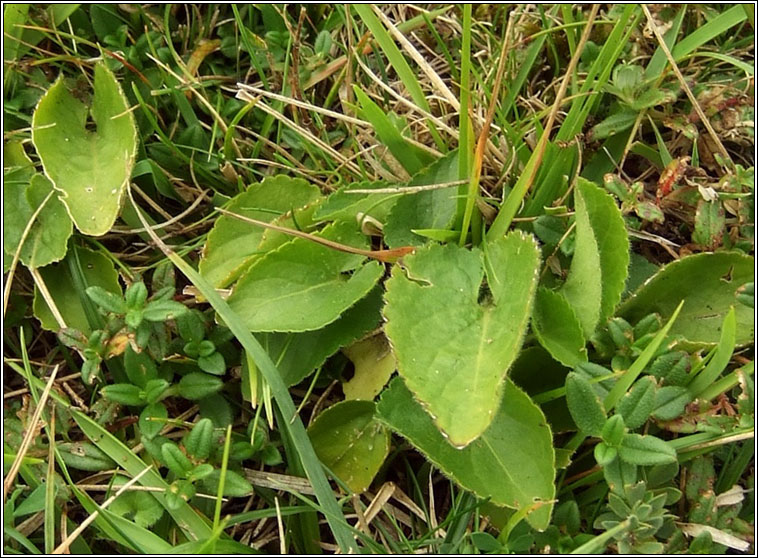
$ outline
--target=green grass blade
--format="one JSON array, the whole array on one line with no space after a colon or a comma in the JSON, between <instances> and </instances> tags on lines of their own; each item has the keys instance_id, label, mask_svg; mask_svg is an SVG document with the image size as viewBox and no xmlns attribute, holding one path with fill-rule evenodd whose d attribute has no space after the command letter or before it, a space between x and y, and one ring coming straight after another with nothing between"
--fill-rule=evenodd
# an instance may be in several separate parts
<instances>
[{"instance_id":1,"label":"green grass blade","mask_svg":"<svg viewBox=\"0 0 758 558\"><path fill-rule=\"evenodd\" d=\"M415 74L400 50L384 26L373 12L372 4L354 4L354 8L373 35L383 52L405 86L417 106L428 113L432 112L426 99L426 95L421 87ZM428 121L429 129L439 149L443 152L447 151L447 147L432 123Z\"/></svg>"},{"instance_id":2,"label":"green grass blade","mask_svg":"<svg viewBox=\"0 0 758 558\"><path fill-rule=\"evenodd\" d=\"M218 486L216 504L214 509L213 526L214 532L217 532L221 523L221 509L223 501L223 497L226 475L228 464L231 436L231 430L232 426L230 423L227 427L221 465L219 482Z\"/></svg>"},{"instance_id":3,"label":"green grass blade","mask_svg":"<svg viewBox=\"0 0 758 558\"><path fill-rule=\"evenodd\" d=\"M614 408L621 398L628 390L653 357L674 323L685 301L682 300L667 323L658 333L629 368L618 380L606 397L603 402L605 408L609 411Z\"/></svg>"},{"instance_id":4,"label":"green grass blade","mask_svg":"<svg viewBox=\"0 0 758 558\"><path fill-rule=\"evenodd\" d=\"M710 21L699 27L685 38L678 42L671 52L674 59L678 61L685 56L701 46L737 25L743 22L747 17L746 13L742 6L736 5Z\"/></svg>"},{"instance_id":5,"label":"green grass blade","mask_svg":"<svg viewBox=\"0 0 758 558\"><path fill-rule=\"evenodd\" d=\"M718 378L728 364L733 353L736 343L736 329L737 325L735 309L732 307L724 319L721 331L721 336L715 352L713 356L707 365L691 382L688 386L689 389L694 396L698 397L710 387Z\"/></svg>"},{"instance_id":6,"label":"green grass blade","mask_svg":"<svg viewBox=\"0 0 758 558\"><path fill-rule=\"evenodd\" d=\"M53 436L49 440L48 466L46 476L45 495L44 518L44 538L45 554L51 554L55 547L55 461L54 457L55 451L55 440L53 431Z\"/></svg>"},{"instance_id":7,"label":"green grass blade","mask_svg":"<svg viewBox=\"0 0 758 558\"><path fill-rule=\"evenodd\" d=\"M426 97L412 69L390 35L373 12L372 6L368 4L356 4L354 8L373 35L390 63L393 67L414 101L418 106L427 112L430 112Z\"/></svg>"},{"instance_id":8,"label":"green grass blade","mask_svg":"<svg viewBox=\"0 0 758 558\"><path fill-rule=\"evenodd\" d=\"M751 361L739 369L732 372L714 382L707 388L699 394L699 398L708 401L710 401L741 383L741 377L754 374L754 362Z\"/></svg>"},{"instance_id":9,"label":"green grass blade","mask_svg":"<svg viewBox=\"0 0 758 558\"><path fill-rule=\"evenodd\" d=\"M458 176L460 180L468 180L471 166L471 157L473 150L473 130L469 116L470 96L470 77L471 63L470 59L471 41L471 18L472 8L471 4L465 4L463 10L463 19L462 26L463 30L461 51L460 52L461 59L459 133L459 171ZM462 222L463 216L466 206L467 184L462 184L458 190L457 223Z\"/></svg>"},{"instance_id":10,"label":"green grass blade","mask_svg":"<svg viewBox=\"0 0 758 558\"><path fill-rule=\"evenodd\" d=\"M361 106L360 113L365 119L371 123L380 142L385 145L396 159L411 176L421 171L431 160L428 155L406 141L379 106L371 99L356 85L354 91L357 99Z\"/></svg>"},{"instance_id":11,"label":"green grass blade","mask_svg":"<svg viewBox=\"0 0 758 558\"><path fill-rule=\"evenodd\" d=\"M667 64L667 60L662 48L659 45L650 60L645 70L645 77L648 79L659 79ZM664 42L669 49L673 49L674 44L681 28L684 17L687 11L687 7L683 6L672 22L672 26L664 35Z\"/></svg>"},{"instance_id":12,"label":"green grass blade","mask_svg":"<svg viewBox=\"0 0 758 558\"><path fill-rule=\"evenodd\" d=\"M743 71L750 76L754 76L754 66L737 59L732 56L718 52L702 51L698 51L682 58L682 61L698 57L709 58L729 63Z\"/></svg>"},{"instance_id":13,"label":"green grass blade","mask_svg":"<svg viewBox=\"0 0 758 558\"><path fill-rule=\"evenodd\" d=\"M631 4L625 6L624 11L615 24L603 47L588 72L580 91L584 94L594 91L601 91L609 79L616 61L621 54L642 14L637 5ZM581 131L591 110L599 101L601 95L578 96L572 104L568 114L556 135L557 140L570 141Z\"/></svg>"}]
</instances>

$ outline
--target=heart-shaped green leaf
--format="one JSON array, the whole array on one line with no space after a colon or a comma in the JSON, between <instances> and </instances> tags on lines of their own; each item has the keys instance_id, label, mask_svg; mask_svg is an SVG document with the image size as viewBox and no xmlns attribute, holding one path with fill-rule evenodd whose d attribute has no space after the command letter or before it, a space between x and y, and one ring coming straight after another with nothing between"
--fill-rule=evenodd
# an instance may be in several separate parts
<instances>
[{"instance_id":1,"label":"heart-shaped green leaf","mask_svg":"<svg viewBox=\"0 0 758 558\"><path fill-rule=\"evenodd\" d=\"M308 429L308 433L318 457L341 480L353 491L359 493L367 489L389 452L389 434L384 425L374 419L375 405L372 401L343 401L322 412Z\"/></svg>"},{"instance_id":2,"label":"heart-shaped green leaf","mask_svg":"<svg viewBox=\"0 0 758 558\"><path fill-rule=\"evenodd\" d=\"M590 338L598 324L602 324L612 314L621 297L625 284L629 262L629 243L622 215L615 203L613 197L591 182L580 178L575 189L576 205L576 244L569 274L561 292L573 307L581 324L586 338Z\"/></svg>"},{"instance_id":3,"label":"heart-shaped green leaf","mask_svg":"<svg viewBox=\"0 0 758 558\"><path fill-rule=\"evenodd\" d=\"M454 446L464 447L484 432L494 418L502 397L502 385L507 372L517 355L528 321L541 258L534 238L519 231L512 233L486 245L485 254L477 249L471 251L452 245L435 245L424 248L405 258L405 269L396 266L386 284L385 330L393 345L398 362L398 368L407 385L433 418L435 423ZM480 292L485 272L489 294L485 303L480 304Z\"/></svg>"},{"instance_id":4,"label":"heart-shaped green leaf","mask_svg":"<svg viewBox=\"0 0 758 558\"><path fill-rule=\"evenodd\" d=\"M239 220L230 216L223 215L217 219L208 237L199 266L200 273L217 288L228 286L242 273L259 251L259 245L264 235L264 229ZM252 185L244 192L235 197L228 206L228 210L246 217L269 222L280 216L318 200L321 196L319 189L303 180L284 176L275 176Z\"/></svg>"},{"instance_id":5,"label":"heart-shaped green leaf","mask_svg":"<svg viewBox=\"0 0 758 558\"><path fill-rule=\"evenodd\" d=\"M342 313L367 294L382 275L383 267L376 260L364 264L365 257L332 249L303 238L297 238L258 259L240 279L227 301L229 305L252 331L300 332L318 329L336 320ZM356 224L341 222L326 227L320 234L323 238L359 248L368 248L367 240L358 230Z\"/></svg>"},{"instance_id":6,"label":"heart-shaped green leaf","mask_svg":"<svg viewBox=\"0 0 758 558\"><path fill-rule=\"evenodd\" d=\"M48 197L53 190L51 182L43 174L34 174L28 183L5 179L3 187L3 207L4 215L3 226L4 248L7 255L12 256L21 242L24 231L36 210L44 203L45 204L36 217L23 243L20 254L20 259L27 267L38 268L63 259L67 250L67 242L72 233L72 224L64 206L55 194Z\"/></svg>"},{"instance_id":7,"label":"heart-shaped green leaf","mask_svg":"<svg viewBox=\"0 0 758 558\"><path fill-rule=\"evenodd\" d=\"M490 427L476 440L463 449L455 449L447 443L432 421L400 379L396 378L383 393L377 407L379 419L408 440L445 474L481 498L490 498L493 504L519 509L527 508L536 503L538 507L527 515L527 520L535 529L543 530L548 526L555 492L555 459L551 430L538 406L510 380L506 380L502 403Z\"/></svg>"},{"instance_id":8,"label":"heart-shaped green leaf","mask_svg":"<svg viewBox=\"0 0 758 558\"><path fill-rule=\"evenodd\" d=\"M103 62L95 66L93 102L90 113L97 130L91 132L88 128L89 108L68 91L61 76L39 102L33 116L32 139L42 162L45 172L55 188L62 193L61 198L78 229L85 234L97 236L108 232L119 214L126 186L131 174L137 145L136 126L128 103L115 77Z\"/></svg>"}]
</instances>

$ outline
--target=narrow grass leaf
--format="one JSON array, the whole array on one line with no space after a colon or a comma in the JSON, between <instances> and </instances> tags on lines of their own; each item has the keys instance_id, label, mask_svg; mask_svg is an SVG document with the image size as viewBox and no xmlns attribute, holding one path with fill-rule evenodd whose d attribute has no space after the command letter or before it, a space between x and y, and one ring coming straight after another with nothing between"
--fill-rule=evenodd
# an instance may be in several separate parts
<instances>
[{"instance_id":1,"label":"narrow grass leaf","mask_svg":"<svg viewBox=\"0 0 758 558\"><path fill-rule=\"evenodd\" d=\"M605 409L611 410L615 408L618 402L631 386L652 359L668 334L676 320L684 304L684 300L682 300L677 307L671 317L666 324L646 347L640 355L629 368L617 381L604 400Z\"/></svg>"},{"instance_id":2,"label":"narrow grass leaf","mask_svg":"<svg viewBox=\"0 0 758 558\"><path fill-rule=\"evenodd\" d=\"M366 120L370 122L380 142L388 148L390 152L410 175L415 174L432 161L432 157L426 152L411 144L406 140L380 107L372 100L356 85L354 91L360 106L359 114Z\"/></svg>"},{"instance_id":3,"label":"narrow grass leaf","mask_svg":"<svg viewBox=\"0 0 758 558\"><path fill-rule=\"evenodd\" d=\"M737 326L735 310L733 306L729 311L724 319L721 331L721 338L716 348L716 352L706 366L691 382L688 386L689 391L697 398L714 383L726 368L733 354L736 343L736 330Z\"/></svg>"}]
</instances>

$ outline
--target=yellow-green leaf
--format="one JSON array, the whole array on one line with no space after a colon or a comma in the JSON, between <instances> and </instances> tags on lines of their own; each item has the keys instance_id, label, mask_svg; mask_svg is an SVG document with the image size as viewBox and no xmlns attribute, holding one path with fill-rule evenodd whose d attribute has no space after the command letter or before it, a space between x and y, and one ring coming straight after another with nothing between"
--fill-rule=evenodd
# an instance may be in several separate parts
<instances>
[{"instance_id":1,"label":"yellow-green leaf","mask_svg":"<svg viewBox=\"0 0 758 558\"><path fill-rule=\"evenodd\" d=\"M353 399L372 400L383 388L396 368L396 360L386 338L382 333L358 341L350 346L343 349L344 354L352 361L354 368L354 373L351 379L343 382L343 392L346 399Z\"/></svg>"},{"instance_id":2,"label":"yellow-green leaf","mask_svg":"<svg viewBox=\"0 0 758 558\"><path fill-rule=\"evenodd\" d=\"M132 112L116 78L102 61L95 66L93 103L90 108L72 95L66 87L63 78L59 77L39 102L33 116L32 140L43 164L46 175L61 194L61 198L77 228L85 234L97 236L109 231L120 211L126 186L130 178L137 146L136 128ZM96 129L91 130L90 118Z\"/></svg>"},{"instance_id":3,"label":"yellow-green leaf","mask_svg":"<svg viewBox=\"0 0 758 558\"><path fill-rule=\"evenodd\" d=\"M372 401L342 401L322 412L307 430L319 459L354 492L362 492L367 489L389 452L389 434L384 425L374 419L375 405Z\"/></svg>"}]
</instances>

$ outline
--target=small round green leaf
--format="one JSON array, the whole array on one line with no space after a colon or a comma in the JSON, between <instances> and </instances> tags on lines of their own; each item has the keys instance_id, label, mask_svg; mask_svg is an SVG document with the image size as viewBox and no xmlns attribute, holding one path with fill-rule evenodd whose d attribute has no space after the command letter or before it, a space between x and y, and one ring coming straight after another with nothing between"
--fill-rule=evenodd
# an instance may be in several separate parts
<instances>
[{"instance_id":1,"label":"small round green leaf","mask_svg":"<svg viewBox=\"0 0 758 558\"><path fill-rule=\"evenodd\" d=\"M626 463L637 465L659 465L676 461L676 451L664 441L656 437L648 435L644 436L636 434L627 434L618 450L619 456Z\"/></svg>"},{"instance_id":2,"label":"small round green leaf","mask_svg":"<svg viewBox=\"0 0 758 558\"><path fill-rule=\"evenodd\" d=\"M148 381L145 385L144 392L145 400L151 404L157 402L169 386L169 384L164 378L156 378Z\"/></svg>"},{"instance_id":3,"label":"small round green leaf","mask_svg":"<svg viewBox=\"0 0 758 558\"><path fill-rule=\"evenodd\" d=\"M603 467L613 461L617 455L617 449L604 443L605 442L600 442L595 446L594 451L594 455L597 462L601 467Z\"/></svg>"},{"instance_id":4,"label":"small round green leaf","mask_svg":"<svg viewBox=\"0 0 758 558\"><path fill-rule=\"evenodd\" d=\"M618 447L623 441L626 430L626 426L621 415L614 415L608 419L603 427L601 434L601 437L606 444L613 447Z\"/></svg>"},{"instance_id":5,"label":"small round green leaf","mask_svg":"<svg viewBox=\"0 0 758 558\"><path fill-rule=\"evenodd\" d=\"M128 344L124 354L124 366L127 376L132 384L144 388L148 381L158 378L158 370L156 364L145 351L137 353Z\"/></svg>"},{"instance_id":6,"label":"small round green leaf","mask_svg":"<svg viewBox=\"0 0 758 558\"><path fill-rule=\"evenodd\" d=\"M125 405L139 406L144 404L143 394L141 389L137 386L130 384L120 383L122 384L113 384L103 387L100 392L106 398Z\"/></svg>"},{"instance_id":7,"label":"small round green leaf","mask_svg":"<svg viewBox=\"0 0 758 558\"><path fill-rule=\"evenodd\" d=\"M213 422L208 418L204 418L199 420L185 437L183 443L188 453L198 460L203 460L208 458L210 454L213 441Z\"/></svg>"},{"instance_id":8,"label":"small round green leaf","mask_svg":"<svg viewBox=\"0 0 758 558\"><path fill-rule=\"evenodd\" d=\"M227 469L224 484L224 489L223 496L230 497L243 497L248 496L253 492L253 488L249 481L237 472ZM214 471L200 481L205 491L210 494L217 494L218 490L221 470L214 469Z\"/></svg>"},{"instance_id":9,"label":"small round green leaf","mask_svg":"<svg viewBox=\"0 0 758 558\"><path fill-rule=\"evenodd\" d=\"M166 442L161 447L161 453L164 461L169 469L178 477L182 478L186 476L194 467L189 459L174 442Z\"/></svg>"},{"instance_id":10,"label":"small round green leaf","mask_svg":"<svg viewBox=\"0 0 758 558\"><path fill-rule=\"evenodd\" d=\"M203 463L196 466L191 472L188 476L188 480L192 481L192 482L203 479L212 474L214 469L212 465L207 463Z\"/></svg>"},{"instance_id":11,"label":"small round green leaf","mask_svg":"<svg viewBox=\"0 0 758 558\"><path fill-rule=\"evenodd\" d=\"M692 394L686 387L680 386L664 386L658 390L656 395L654 409L652 413L655 418L664 421L673 420L684 413L686 405L693 400Z\"/></svg>"},{"instance_id":12,"label":"small round green leaf","mask_svg":"<svg viewBox=\"0 0 758 558\"><path fill-rule=\"evenodd\" d=\"M688 375L691 365L691 359L689 354L684 351L672 351L659 356L650 366L648 372L653 376L663 381L665 385L681 386L686 385L690 379Z\"/></svg>"},{"instance_id":13,"label":"small round green leaf","mask_svg":"<svg viewBox=\"0 0 758 558\"><path fill-rule=\"evenodd\" d=\"M178 385L178 394L188 400L198 400L213 394L219 391L223 388L223 382L220 378L200 372L193 372L183 376Z\"/></svg>"},{"instance_id":14,"label":"small round green leaf","mask_svg":"<svg viewBox=\"0 0 758 558\"><path fill-rule=\"evenodd\" d=\"M168 413L166 407L160 403L153 403L144 408L139 417L139 425L142 436L152 439L158 434L165 425L168 417Z\"/></svg>"},{"instance_id":15,"label":"small round green leaf","mask_svg":"<svg viewBox=\"0 0 758 558\"><path fill-rule=\"evenodd\" d=\"M617 412L622 416L627 427L633 430L643 425L655 407L655 403L657 386L654 379L650 376L645 376L637 381L630 390L619 402L617 406Z\"/></svg>"},{"instance_id":16,"label":"small round green leaf","mask_svg":"<svg viewBox=\"0 0 758 558\"><path fill-rule=\"evenodd\" d=\"M174 301L159 300L148 303L143 310L143 319L150 321L155 321L160 322L170 320L184 313L188 312L189 309L181 303Z\"/></svg>"},{"instance_id":17,"label":"small round green leaf","mask_svg":"<svg viewBox=\"0 0 758 558\"><path fill-rule=\"evenodd\" d=\"M198 356L202 357L206 357L211 355L215 352L216 348L212 341L206 340L202 340L197 347L197 352Z\"/></svg>"},{"instance_id":18,"label":"small round green leaf","mask_svg":"<svg viewBox=\"0 0 758 558\"><path fill-rule=\"evenodd\" d=\"M164 509L154 496L147 492L137 491L126 491L117 497L108 507L108 511L130 520L139 526L144 528L148 528L157 522L163 515ZM114 481L114 486L122 486L128 482L128 478L118 475Z\"/></svg>"},{"instance_id":19,"label":"small round green leaf","mask_svg":"<svg viewBox=\"0 0 758 558\"><path fill-rule=\"evenodd\" d=\"M226 372L226 366L224 358L222 354L218 352L214 352L208 356L201 356L197 359L197 363L200 369L208 373L221 376Z\"/></svg>"},{"instance_id":20,"label":"small round green leaf","mask_svg":"<svg viewBox=\"0 0 758 558\"><path fill-rule=\"evenodd\" d=\"M142 308L146 302L148 293L143 281L138 281L127 288L124 296L126 304L128 308Z\"/></svg>"}]
</instances>

